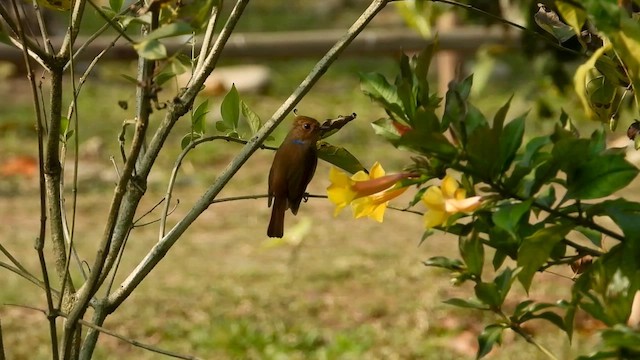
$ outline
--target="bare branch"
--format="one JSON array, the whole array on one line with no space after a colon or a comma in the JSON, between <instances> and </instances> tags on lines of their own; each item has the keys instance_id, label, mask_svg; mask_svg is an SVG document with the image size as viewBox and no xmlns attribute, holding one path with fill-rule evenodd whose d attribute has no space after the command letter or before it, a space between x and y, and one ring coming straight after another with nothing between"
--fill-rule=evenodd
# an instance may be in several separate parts
<instances>
[{"instance_id":1,"label":"bare branch","mask_svg":"<svg viewBox=\"0 0 640 360\"><path fill-rule=\"evenodd\" d=\"M203 40L198 56L198 60L193 73L200 71L205 61L205 59L208 55L214 36L214 32L219 16L218 18L219 13L222 9L223 5L223 0L220 0L218 4L212 7L211 12Z\"/></svg>"},{"instance_id":2,"label":"bare branch","mask_svg":"<svg viewBox=\"0 0 640 360\"><path fill-rule=\"evenodd\" d=\"M75 0L73 9L72 9L69 28L68 28L63 41L59 52L58 57L62 59L68 59L71 54L70 50L75 42L77 36L79 32L79 28L82 21L83 16L86 3L87 0Z\"/></svg>"},{"instance_id":3,"label":"bare branch","mask_svg":"<svg viewBox=\"0 0 640 360\"><path fill-rule=\"evenodd\" d=\"M43 277L43 280L49 313L53 312L54 308L51 289L46 261L44 253L44 240L46 233L46 203L45 184L43 158L43 145L42 122L39 99L29 56L26 51L23 51L23 56L26 68L33 100L36 119L36 126L38 137L39 183L40 207L40 225L38 238L36 244L36 249L38 256ZM57 330L55 321L55 317L49 317L49 329L51 341L53 360L58 359L59 353L57 343ZM26 36L21 22L19 20L16 25L18 33L25 49L27 48L26 41ZM17 18L19 17L19 12L16 0L12 0L12 6Z\"/></svg>"},{"instance_id":4,"label":"bare branch","mask_svg":"<svg viewBox=\"0 0 640 360\"><path fill-rule=\"evenodd\" d=\"M103 333L140 348L160 354L180 359L195 360L200 359L194 356L181 354L166 350L150 345L141 342L134 339L131 339L100 326L82 319L78 319L78 324ZM16 304L4 304L7 306L11 306L36 311L47 315L47 311L43 309L31 306ZM62 312L58 312L57 315L68 319L70 316Z\"/></svg>"}]
</instances>

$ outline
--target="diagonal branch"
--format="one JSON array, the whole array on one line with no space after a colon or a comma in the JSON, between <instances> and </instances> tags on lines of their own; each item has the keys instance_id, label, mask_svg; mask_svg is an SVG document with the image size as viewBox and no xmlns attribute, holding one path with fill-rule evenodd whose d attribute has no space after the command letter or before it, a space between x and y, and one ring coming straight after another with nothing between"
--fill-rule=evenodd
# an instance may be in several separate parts
<instances>
[{"instance_id":1,"label":"diagonal branch","mask_svg":"<svg viewBox=\"0 0 640 360\"><path fill-rule=\"evenodd\" d=\"M266 138L320 78L344 50L376 15L380 11L386 6L389 0L375 0L371 4L356 21L341 40L335 44L316 65L293 93L247 144L220 175L215 183L210 187L182 220L156 244L115 292L109 296L108 302L111 309L117 308L131 293L159 262L178 239L191 224L208 206L251 155L257 150ZM195 73L197 89L189 89L184 93L183 97L196 92L201 84L200 74ZM206 73L210 67L205 65L202 70ZM210 57L215 55L215 45L214 52Z\"/></svg>"}]
</instances>

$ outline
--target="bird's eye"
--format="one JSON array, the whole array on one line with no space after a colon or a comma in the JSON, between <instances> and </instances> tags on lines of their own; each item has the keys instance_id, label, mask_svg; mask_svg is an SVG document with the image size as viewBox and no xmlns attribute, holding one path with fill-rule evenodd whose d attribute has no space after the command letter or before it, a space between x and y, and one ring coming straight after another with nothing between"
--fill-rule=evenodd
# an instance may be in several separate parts
<instances>
[{"instance_id":1,"label":"bird's eye","mask_svg":"<svg viewBox=\"0 0 640 360\"><path fill-rule=\"evenodd\" d=\"M308 123L304 123L303 126L304 129L309 130L311 127L312 126Z\"/></svg>"}]
</instances>

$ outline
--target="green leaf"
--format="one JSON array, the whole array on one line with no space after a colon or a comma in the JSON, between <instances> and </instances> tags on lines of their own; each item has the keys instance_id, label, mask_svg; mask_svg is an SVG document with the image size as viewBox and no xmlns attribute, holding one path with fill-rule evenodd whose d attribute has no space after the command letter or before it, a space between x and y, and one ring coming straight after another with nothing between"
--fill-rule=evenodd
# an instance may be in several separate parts
<instances>
[{"instance_id":1,"label":"green leaf","mask_svg":"<svg viewBox=\"0 0 640 360\"><path fill-rule=\"evenodd\" d=\"M582 9L570 4L566 3L562 1L556 1L555 4L559 12L567 23L572 29L577 36L580 36L583 24L585 23L587 17L586 12Z\"/></svg>"},{"instance_id":2,"label":"green leaf","mask_svg":"<svg viewBox=\"0 0 640 360\"><path fill-rule=\"evenodd\" d=\"M463 300L465 299L456 298L452 298L444 301L444 303L455 306L465 308L469 308L481 310L489 310L489 309L485 304L481 303L475 299Z\"/></svg>"},{"instance_id":3,"label":"green leaf","mask_svg":"<svg viewBox=\"0 0 640 360\"><path fill-rule=\"evenodd\" d=\"M496 286L496 288L500 297L500 306L503 303L510 290L512 285L515 280L517 275L521 271L520 267L512 271L511 268L507 267L494 279L494 283Z\"/></svg>"},{"instance_id":4,"label":"green leaf","mask_svg":"<svg viewBox=\"0 0 640 360\"><path fill-rule=\"evenodd\" d=\"M549 311L545 312L544 312L532 316L531 319L542 319L547 321L553 324L562 330L565 330L565 324L563 318L559 315L553 312Z\"/></svg>"},{"instance_id":5,"label":"green leaf","mask_svg":"<svg viewBox=\"0 0 640 360\"><path fill-rule=\"evenodd\" d=\"M500 138L503 129L506 116L510 107L510 104L513 98L512 94L511 96L507 101L496 113L494 117L493 126L492 124L492 129L496 135L496 138Z\"/></svg>"},{"instance_id":6,"label":"green leaf","mask_svg":"<svg viewBox=\"0 0 640 360\"><path fill-rule=\"evenodd\" d=\"M257 113L250 109L248 105L243 101L240 102L243 117L245 118L251 130L251 134L256 134L262 125L261 120Z\"/></svg>"},{"instance_id":7,"label":"green leaf","mask_svg":"<svg viewBox=\"0 0 640 360\"><path fill-rule=\"evenodd\" d=\"M587 80L587 75L590 70L595 68L596 61L607 51L611 50L610 44L607 44L594 52L591 56L589 60L578 67L574 75L574 88L583 106L584 110L588 117L596 119L596 114L592 109L588 101L586 88Z\"/></svg>"},{"instance_id":8,"label":"green leaf","mask_svg":"<svg viewBox=\"0 0 640 360\"><path fill-rule=\"evenodd\" d=\"M232 128L230 128L222 121L217 121L215 124L216 130L222 133L226 133L230 130L232 130Z\"/></svg>"},{"instance_id":9,"label":"green leaf","mask_svg":"<svg viewBox=\"0 0 640 360\"><path fill-rule=\"evenodd\" d=\"M565 237L568 232L572 229L572 225L555 225L538 230L530 236L526 237L518 250L517 263L522 269L518 277L525 290L528 292L534 275L539 269L548 259L553 247Z\"/></svg>"},{"instance_id":10,"label":"green leaf","mask_svg":"<svg viewBox=\"0 0 640 360\"><path fill-rule=\"evenodd\" d=\"M208 100L205 100L195 109L192 115L191 121L192 125L192 131L196 133L204 134L206 131L206 115L209 111L208 110Z\"/></svg>"},{"instance_id":11,"label":"green leaf","mask_svg":"<svg viewBox=\"0 0 640 360\"><path fill-rule=\"evenodd\" d=\"M178 17L180 20L188 22L191 27L195 30L199 30L203 28L206 23L210 15L212 6L214 5L214 0L200 0L196 1L192 1L184 3L178 8Z\"/></svg>"},{"instance_id":12,"label":"green leaf","mask_svg":"<svg viewBox=\"0 0 640 360\"><path fill-rule=\"evenodd\" d=\"M499 160L500 166L500 171L504 172L504 171L508 170L516 154L522 143L525 127L525 123L526 113L508 123L504 128L500 138L500 156Z\"/></svg>"},{"instance_id":13,"label":"green leaf","mask_svg":"<svg viewBox=\"0 0 640 360\"><path fill-rule=\"evenodd\" d=\"M505 230L515 238L517 238L517 230L522 219L523 215L527 214L531 207L532 200L528 200L523 202L512 204L500 205L495 213L493 213L492 218L493 223L498 227ZM528 215L525 220L528 221Z\"/></svg>"},{"instance_id":14,"label":"green leaf","mask_svg":"<svg viewBox=\"0 0 640 360\"><path fill-rule=\"evenodd\" d=\"M572 176L568 175L567 180L567 197L577 199L593 199L608 196L628 185L638 175L638 169L620 155L613 154L595 157L578 168Z\"/></svg>"},{"instance_id":15,"label":"green leaf","mask_svg":"<svg viewBox=\"0 0 640 360\"><path fill-rule=\"evenodd\" d=\"M165 59L167 56L167 51L165 46L156 39L151 39L140 42L133 45L137 52L139 56L149 60L156 60Z\"/></svg>"},{"instance_id":16,"label":"green leaf","mask_svg":"<svg viewBox=\"0 0 640 360\"><path fill-rule=\"evenodd\" d=\"M238 125L240 110L240 100L238 92L234 83L229 91L225 96L221 104L221 112L222 120L227 128L235 130L237 129Z\"/></svg>"},{"instance_id":17,"label":"green leaf","mask_svg":"<svg viewBox=\"0 0 640 360\"><path fill-rule=\"evenodd\" d=\"M451 259L446 257L440 256L430 258L424 262L424 265L434 267L438 267L446 269L453 271L459 271L464 270L464 265L461 260L455 259Z\"/></svg>"},{"instance_id":18,"label":"green leaf","mask_svg":"<svg viewBox=\"0 0 640 360\"><path fill-rule=\"evenodd\" d=\"M631 351L640 352L640 332L625 325L617 324L611 328L607 328L602 331L601 335L604 345L610 348L621 349L625 349L625 351Z\"/></svg>"},{"instance_id":19,"label":"green leaf","mask_svg":"<svg viewBox=\"0 0 640 360\"><path fill-rule=\"evenodd\" d=\"M442 158L451 159L455 157L458 153L458 149L453 145L449 141L442 133L433 131L422 131L418 129L412 129L406 133L398 140L393 144L400 148L407 148L425 155L437 155Z\"/></svg>"},{"instance_id":20,"label":"green leaf","mask_svg":"<svg viewBox=\"0 0 640 360\"><path fill-rule=\"evenodd\" d=\"M332 145L323 141L319 141L317 144L319 158L332 164L352 174L362 170L366 171L366 170L356 157L344 148Z\"/></svg>"},{"instance_id":21,"label":"green leaf","mask_svg":"<svg viewBox=\"0 0 640 360\"><path fill-rule=\"evenodd\" d=\"M190 34L193 32L193 28L188 24L184 22L175 22L169 24L163 25L145 36L143 41L149 42L148 41L161 39L171 37Z\"/></svg>"},{"instance_id":22,"label":"green leaf","mask_svg":"<svg viewBox=\"0 0 640 360\"><path fill-rule=\"evenodd\" d=\"M626 241L640 241L640 221L637 220L640 218L640 203L630 201L620 198L621 199L608 200L588 208L586 212L589 217L598 216L608 216L618 225L625 235Z\"/></svg>"},{"instance_id":23,"label":"green leaf","mask_svg":"<svg viewBox=\"0 0 640 360\"><path fill-rule=\"evenodd\" d=\"M70 121L67 117L63 116L61 116L60 121L60 134L62 134L64 135L67 131L69 127Z\"/></svg>"},{"instance_id":24,"label":"green leaf","mask_svg":"<svg viewBox=\"0 0 640 360\"><path fill-rule=\"evenodd\" d=\"M598 247L602 247L602 239L603 235L601 232L588 228L580 226L577 226L574 230L578 231L580 233L586 237L593 244Z\"/></svg>"},{"instance_id":25,"label":"green leaf","mask_svg":"<svg viewBox=\"0 0 640 360\"><path fill-rule=\"evenodd\" d=\"M137 79L135 79L135 78L125 74L120 74L121 77L130 82L133 84L137 85L138 83Z\"/></svg>"},{"instance_id":26,"label":"green leaf","mask_svg":"<svg viewBox=\"0 0 640 360\"><path fill-rule=\"evenodd\" d=\"M492 282L479 282L475 285L474 289L476 297L482 302L488 305L490 308L495 309L499 308L502 304L502 298L500 293L496 284Z\"/></svg>"},{"instance_id":27,"label":"green leaf","mask_svg":"<svg viewBox=\"0 0 640 360\"><path fill-rule=\"evenodd\" d=\"M389 118L381 118L371 123L374 133L381 136L392 143L400 139L401 136L398 130L394 125L394 120Z\"/></svg>"},{"instance_id":28,"label":"green leaf","mask_svg":"<svg viewBox=\"0 0 640 360\"><path fill-rule=\"evenodd\" d=\"M109 0L109 3L111 10L117 13L121 10L124 0Z\"/></svg>"},{"instance_id":29,"label":"green leaf","mask_svg":"<svg viewBox=\"0 0 640 360\"><path fill-rule=\"evenodd\" d=\"M640 25L637 20L627 16L621 16L620 20L621 27L620 31L613 32L610 37L617 55L621 60L624 65L626 73L629 75L629 79L634 90L633 92L637 108L640 104Z\"/></svg>"},{"instance_id":30,"label":"green leaf","mask_svg":"<svg viewBox=\"0 0 640 360\"><path fill-rule=\"evenodd\" d=\"M382 105L387 110L396 115L398 118L407 122L408 120L402 107L402 102L395 87L389 83L383 75L378 73L368 73L366 74L360 73L360 86L363 93Z\"/></svg>"},{"instance_id":31,"label":"green leaf","mask_svg":"<svg viewBox=\"0 0 640 360\"><path fill-rule=\"evenodd\" d=\"M483 357L489 353L495 344L501 344L501 337L502 333L506 326L501 324L491 324L486 327L478 337L479 347L477 353L476 358L479 359Z\"/></svg>"},{"instance_id":32,"label":"green leaf","mask_svg":"<svg viewBox=\"0 0 640 360\"><path fill-rule=\"evenodd\" d=\"M181 149L184 150L190 143L199 139L200 137L201 139L201 135L197 133L187 133L189 134L184 135L181 140Z\"/></svg>"},{"instance_id":33,"label":"green leaf","mask_svg":"<svg viewBox=\"0 0 640 360\"><path fill-rule=\"evenodd\" d=\"M459 239L459 245L460 253L464 261L469 272L479 278L482 273L484 262L484 247L479 237L477 232L473 232L470 237L462 236Z\"/></svg>"},{"instance_id":34,"label":"green leaf","mask_svg":"<svg viewBox=\"0 0 640 360\"><path fill-rule=\"evenodd\" d=\"M500 166L495 159L499 159L500 146L499 140L491 129L487 127L481 127L476 130L473 135L469 137L467 145L467 151L469 159L469 162L473 168L480 176L484 180L489 180L494 179L499 174L498 170Z\"/></svg>"}]
</instances>

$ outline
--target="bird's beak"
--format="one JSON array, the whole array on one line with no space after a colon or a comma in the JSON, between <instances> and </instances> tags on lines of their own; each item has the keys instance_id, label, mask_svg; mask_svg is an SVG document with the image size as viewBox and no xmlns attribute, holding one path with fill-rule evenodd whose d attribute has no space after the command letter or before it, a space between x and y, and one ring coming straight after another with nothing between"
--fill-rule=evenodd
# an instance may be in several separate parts
<instances>
[{"instance_id":1,"label":"bird's beak","mask_svg":"<svg viewBox=\"0 0 640 360\"><path fill-rule=\"evenodd\" d=\"M331 123L329 120L321 125L319 129L322 131L327 131L331 129Z\"/></svg>"}]
</instances>

